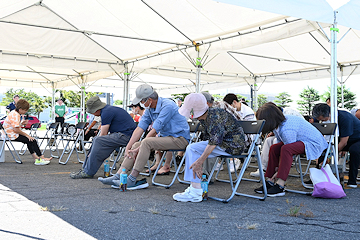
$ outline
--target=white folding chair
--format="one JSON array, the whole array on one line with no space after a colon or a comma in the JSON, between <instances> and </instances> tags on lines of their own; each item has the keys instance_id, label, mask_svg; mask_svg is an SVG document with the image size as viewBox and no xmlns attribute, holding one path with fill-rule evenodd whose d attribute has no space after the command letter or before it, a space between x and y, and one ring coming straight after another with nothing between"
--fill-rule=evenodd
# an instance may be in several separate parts
<instances>
[{"instance_id":1,"label":"white folding chair","mask_svg":"<svg viewBox=\"0 0 360 240\"><path fill-rule=\"evenodd\" d=\"M0 156L3 154L5 154L5 145L7 146L16 163L17 163L21 164L22 162L20 157L13 144L11 140L8 136L4 128L3 127L2 123L0 123L0 141L2 142L2 146L0 149Z\"/></svg>"}]
</instances>

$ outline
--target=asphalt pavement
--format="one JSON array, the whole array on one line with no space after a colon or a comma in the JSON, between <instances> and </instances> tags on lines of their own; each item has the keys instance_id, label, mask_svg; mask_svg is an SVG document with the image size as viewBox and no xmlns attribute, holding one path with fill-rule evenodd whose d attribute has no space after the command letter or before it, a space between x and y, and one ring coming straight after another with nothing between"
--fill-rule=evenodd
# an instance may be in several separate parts
<instances>
[{"instance_id":1,"label":"asphalt pavement","mask_svg":"<svg viewBox=\"0 0 360 240\"><path fill-rule=\"evenodd\" d=\"M235 196L228 204L212 200L204 201L200 203L181 203L173 201L172 194L185 190L187 185L176 182L170 189L150 185L147 189L133 191L121 192L99 182L96 178L103 175L103 166L93 179L70 179L69 173L80 169L81 166L74 153L66 165L59 164L57 159L53 159L48 166L35 166L29 152L22 156L23 164L15 164L8 149L6 153L6 162L0 164L0 239L168 239L297 239L360 239L360 189L345 189L347 196L342 199L320 199L309 196L287 192L284 197L268 198L264 201L239 196ZM226 183L217 182L209 187L209 196L227 197L230 193L230 185ZM259 183L245 181L240 184L239 190L252 195L254 188L259 187ZM301 189L299 179L290 177L287 183L289 187ZM158 181L169 182L173 175L160 176ZM250 177L249 173L257 168L249 168L246 172L246 177ZM226 169L219 174L225 178ZM45 156L50 154L47 150ZM151 178L146 179L151 183ZM79 155L83 159L85 155Z\"/></svg>"}]
</instances>

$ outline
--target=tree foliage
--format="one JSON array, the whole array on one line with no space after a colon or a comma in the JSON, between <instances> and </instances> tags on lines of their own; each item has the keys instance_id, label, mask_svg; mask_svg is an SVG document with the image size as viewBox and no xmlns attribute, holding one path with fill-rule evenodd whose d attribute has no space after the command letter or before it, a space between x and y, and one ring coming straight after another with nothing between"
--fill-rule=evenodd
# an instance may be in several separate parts
<instances>
[{"instance_id":1,"label":"tree foliage","mask_svg":"<svg viewBox=\"0 0 360 240\"><path fill-rule=\"evenodd\" d=\"M291 96L286 92L282 92L280 93L278 94L280 95L275 96L277 99L273 101L277 104L277 106L284 108L285 107L289 107L288 103L292 102L294 100L290 99Z\"/></svg>"},{"instance_id":2,"label":"tree foliage","mask_svg":"<svg viewBox=\"0 0 360 240\"><path fill-rule=\"evenodd\" d=\"M28 112L30 114L39 116L39 115L47 106L46 102L44 102L43 97L38 96L36 93L32 92L27 92L23 89L17 89L15 90L12 88L6 92L5 96L0 104L1 105L6 107L9 103L13 102L13 96L17 94L18 96L19 94L20 99L24 99L28 101L30 105L30 108Z\"/></svg>"},{"instance_id":3,"label":"tree foliage","mask_svg":"<svg viewBox=\"0 0 360 240\"><path fill-rule=\"evenodd\" d=\"M115 100L114 103L114 105L118 105L116 106L121 105L123 104L123 100Z\"/></svg>"},{"instance_id":4,"label":"tree foliage","mask_svg":"<svg viewBox=\"0 0 360 240\"><path fill-rule=\"evenodd\" d=\"M304 89L303 90L299 95L302 100L297 101L298 106L299 104L298 110L304 115L311 115L312 109L316 102L320 100L320 96L317 90L308 86Z\"/></svg>"},{"instance_id":5,"label":"tree foliage","mask_svg":"<svg viewBox=\"0 0 360 240\"><path fill-rule=\"evenodd\" d=\"M171 96L175 99L181 99L179 100L184 101L185 97L191 93L183 93L181 94L171 94Z\"/></svg>"},{"instance_id":6,"label":"tree foliage","mask_svg":"<svg viewBox=\"0 0 360 240\"><path fill-rule=\"evenodd\" d=\"M262 94L258 94L257 98L258 104L258 108L259 108L264 104L267 102L268 102L267 97L266 95Z\"/></svg>"},{"instance_id":7,"label":"tree foliage","mask_svg":"<svg viewBox=\"0 0 360 240\"><path fill-rule=\"evenodd\" d=\"M344 84L343 90L344 98L344 108L345 108L349 110L353 109L357 104L356 101L356 94L347 89ZM341 87L342 86L337 86L337 97L338 107L342 107ZM328 91L324 93L321 97L322 101L326 102L324 101L330 97L330 87L328 87Z\"/></svg>"}]
</instances>

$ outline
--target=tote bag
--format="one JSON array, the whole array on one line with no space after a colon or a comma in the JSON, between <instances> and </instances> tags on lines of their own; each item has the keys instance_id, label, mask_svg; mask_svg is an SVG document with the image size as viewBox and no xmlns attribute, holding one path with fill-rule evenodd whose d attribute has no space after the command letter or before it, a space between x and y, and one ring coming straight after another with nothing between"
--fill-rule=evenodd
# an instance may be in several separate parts
<instances>
[{"instance_id":1,"label":"tote bag","mask_svg":"<svg viewBox=\"0 0 360 240\"><path fill-rule=\"evenodd\" d=\"M341 198L346 196L346 195L342 187L337 179L332 172L330 167L327 163L325 167L325 168L318 169L316 168L310 168L310 177L313 183L314 189L312 195L313 197L328 198Z\"/></svg>"}]
</instances>

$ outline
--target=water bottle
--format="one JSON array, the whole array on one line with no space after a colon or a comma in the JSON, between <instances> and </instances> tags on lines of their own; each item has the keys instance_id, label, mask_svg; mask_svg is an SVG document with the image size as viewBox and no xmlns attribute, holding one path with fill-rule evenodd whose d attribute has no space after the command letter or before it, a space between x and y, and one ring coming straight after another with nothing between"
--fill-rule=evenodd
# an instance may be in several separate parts
<instances>
[{"instance_id":1,"label":"water bottle","mask_svg":"<svg viewBox=\"0 0 360 240\"><path fill-rule=\"evenodd\" d=\"M110 165L108 160L105 160L104 165L104 177L109 177L110 175Z\"/></svg>"},{"instance_id":2,"label":"water bottle","mask_svg":"<svg viewBox=\"0 0 360 240\"><path fill-rule=\"evenodd\" d=\"M203 196L202 194L203 200L208 200L208 182L206 178L206 177L205 173L204 175L202 175L201 187L203 191Z\"/></svg>"},{"instance_id":3,"label":"water bottle","mask_svg":"<svg viewBox=\"0 0 360 240\"><path fill-rule=\"evenodd\" d=\"M122 169L122 173L120 175L120 188L119 188L122 192L126 191L127 187L127 177L126 170L124 169Z\"/></svg>"}]
</instances>

